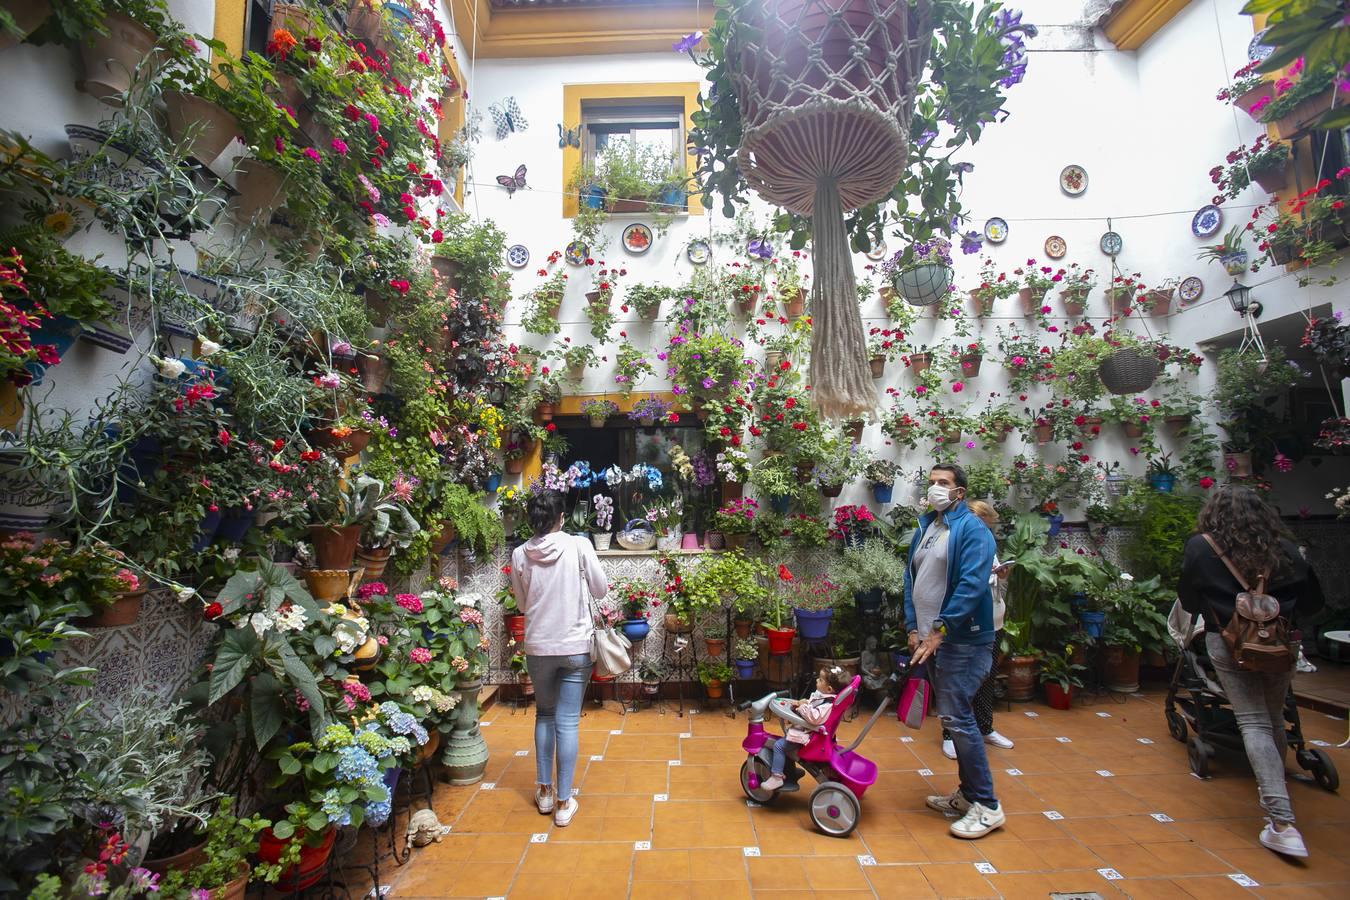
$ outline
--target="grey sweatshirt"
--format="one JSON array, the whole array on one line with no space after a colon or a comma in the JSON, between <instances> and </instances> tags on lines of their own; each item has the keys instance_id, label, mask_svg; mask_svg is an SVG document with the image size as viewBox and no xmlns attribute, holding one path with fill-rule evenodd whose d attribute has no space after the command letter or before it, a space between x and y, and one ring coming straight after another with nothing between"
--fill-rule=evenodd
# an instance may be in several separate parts
<instances>
[{"instance_id":1,"label":"grey sweatshirt","mask_svg":"<svg viewBox=\"0 0 1350 900\"><path fill-rule=\"evenodd\" d=\"M541 537L532 538L513 552L510 578L517 604L526 617L524 648L526 654L536 656L560 656L590 653L593 627L590 598L600 599L608 595L609 585L590 540L557 531Z\"/></svg>"}]
</instances>

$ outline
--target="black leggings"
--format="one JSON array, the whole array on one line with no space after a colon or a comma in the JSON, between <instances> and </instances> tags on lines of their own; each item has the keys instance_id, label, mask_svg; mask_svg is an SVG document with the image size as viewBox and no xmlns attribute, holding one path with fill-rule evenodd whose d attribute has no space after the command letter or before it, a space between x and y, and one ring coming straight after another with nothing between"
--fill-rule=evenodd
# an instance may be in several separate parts
<instances>
[{"instance_id":1,"label":"black leggings","mask_svg":"<svg viewBox=\"0 0 1350 900\"><path fill-rule=\"evenodd\" d=\"M995 689L997 672L1002 656L995 645L993 652L993 662L988 676L981 685L973 699L973 709L977 725L982 735L987 735L993 732L993 716L996 697ZM944 741L951 739L949 732L944 728L942 737Z\"/></svg>"}]
</instances>

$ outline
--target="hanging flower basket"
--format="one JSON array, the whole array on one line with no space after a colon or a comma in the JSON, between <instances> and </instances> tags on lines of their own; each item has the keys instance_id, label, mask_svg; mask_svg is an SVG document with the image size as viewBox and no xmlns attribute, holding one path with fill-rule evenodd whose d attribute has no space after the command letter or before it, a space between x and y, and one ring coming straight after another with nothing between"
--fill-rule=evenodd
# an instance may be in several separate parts
<instances>
[{"instance_id":1,"label":"hanging flower basket","mask_svg":"<svg viewBox=\"0 0 1350 900\"><path fill-rule=\"evenodd\" d=\"M1024 316L1031 316L1035 314L1039 311L1043 297L1037 297L1032 288L1024 287L1018 291L1018 296L1022 311Z\"/></svg>"},{"instance_id":2,"label":"hanging flower basket","mask_svg":"<svg viewBox=\"0 0 1350 900\"><path fill-rule=\"evenodd\" d=\"M1233 100L1233 105L1249 115L1255 121L1259 121L1259 114L1252 114L1252 108L1264 98L1273 95L1273 83L1268 81L1262 81Z\"/></svg>"},{"instance_id":3,"label":"hanging flower basket","mask_svg":"<svg viewBox=\"0 0 1350 900\"><path fill-rule=\"evenodd\" d=\"M869 358L869 363L870 373L873 379L881 379L884 375L886 363L886 357L882 355L874 355Z\"/></svg>"},{"instance_id":4,"label":"hanging flower basket","mask_svg":"<svg viewBox=\"0 0 1350 900\"><path fill-rule=\"evenodd\" d=\"M894 287L905 301L916 306L934 306L949 296L955 273L951 268L940 263L921 263L896 273L894 280Z\"/></svg>"},{"instance_id":5,"label":"hanging flower basket","mask_svg":"<svg viewBox=\"0 0 1350 900\"><path fill-rule=\"evenodd\" d=\"M1162 370L1156 355L1132 348L1125 348L1116 351L1101 363L1098 369L1098 375L1109 392L1120 395L1140 393L1150 388Z\"/></svg>"},{"instance_id":6,"label":"hanging flower basket","mask_svg":"<svg viewBox=\"0 0 1350 900\"><path fill-rule=\"evenodd\" d=\"M1303 101L1286 114L1268 123L1272 125L1278 137L1283 140L1290 140L1302 135L1312 123L1330 109L1336 92L1330 87L1321 93Z\"/></svg>"}]
</instances>

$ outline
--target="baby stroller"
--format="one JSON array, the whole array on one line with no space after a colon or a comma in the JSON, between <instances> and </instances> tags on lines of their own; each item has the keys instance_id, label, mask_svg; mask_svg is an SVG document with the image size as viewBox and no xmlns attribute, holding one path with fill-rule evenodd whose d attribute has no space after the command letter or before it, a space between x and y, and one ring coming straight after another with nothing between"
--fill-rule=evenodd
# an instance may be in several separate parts
<instances>
[{"instance_id":1,"label":"baby stroller","mask_svg":"<svg viewBox=\"0 0 1350 900\"><path fill-rule=\"evenodd\" d=\"M827 835L843 838L853 831L860 818L860 801L867 789L876 781L878 765L855 752L890 701L899 696L900 675L892 674L889 680L885 697L852 744L842 749L834 739L839 724L856 699L861 679L857 676L837 695L826 722L814 729L797 716L787 702L789 691L779 691L739 706L750 711L748 730L742 745L748 756L740 770L741 787L747 797L759 804L770 804L781 794L799 791L801 775L808 773L818 782L809 799L811 817L816 826ZM771 743L780 736L766 731L763 720L769 711L781 719L785 728L790 725L814 732L806 745L798 745L797 759L787 767L784 784L774 792L759 787L771 774Z\"/></svg>"},{"instance_id":2,"label":"baby stroller","mask_svg":"<svg viewBox=\"0 0 1350 900\"><path fill-rule=\"evenodd\" d=\"M1190 769L1198 777L1207 777L1216 748L1245 753L1242 737L1234 715L1207 655L1202 635L1192 636L1188 642L1174 631L1181 652L1167 693L1165 714L1169 732L1174 739L1187 744ZM1298 765L1309 772L1319 786L1329 791L1336 791L1339 785L1338 773L1329 755L1319 747L1307 748L1301 728L1300 716L1291 687L1286 697L1284 707L1287 743L1294 751ZM1188 738L1188 728L1195 733Z\"/></svg>"}]
</instances>

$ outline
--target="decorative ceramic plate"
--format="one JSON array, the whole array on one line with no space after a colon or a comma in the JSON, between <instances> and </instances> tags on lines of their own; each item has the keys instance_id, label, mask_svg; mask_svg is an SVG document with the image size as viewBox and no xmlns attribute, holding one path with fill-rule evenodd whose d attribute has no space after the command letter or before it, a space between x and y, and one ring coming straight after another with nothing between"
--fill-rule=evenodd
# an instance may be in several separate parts
<instances>
[{"instance_id":1,"label":"decorative ceramic plate","mask_svg":"<svg viewBox=\"0 0 1350 900\"><path fill-rule=\"evenodd\" d=\"M1202 280L1199 277L1191 276L1184 279L1180 284L1178 290L1179 297L1183 303L1191 303L1196 301L1202 296L1204 288Z\"/></svg>"},{"instance_id":2,"label":"decorative ceramic plate","mask_svg":"<svg viewBox=\"0 0 1350 900\"><path fill-rule=\"evenodd\" d=\"M707 241L699 240L691 240L687 246L686 251L686 257L691 264L698 265L704 265L711 259L711 248Z\"/></svg>"},{"instance_id":3,"label":"decorative ceramic plate","mask_svg":"<svg viewBox=\"0 0 1350 900\"><path fill-rule=\"evenodd\" d=\"M566 262L574 266L581 266L589 256L589 249L587 245L580 241L572 241L566 246L564 255Z\"/></svg>"},{"instance_id":4,"label":"decorative ceramic plate","mask_svg":"<svg viewBox=\"0 0 1350 900\"><path fill-rule=\"evenodd\" d=\"M1256 33L1250 41L1247 49L1248 55L1250 61L1264 61L1273 52L1275 48L1261 42L1270 29L1266 28Z\"/></svg>"},{"instance_id":5,"label":"decorative ceramic plate","mask_svg":"<svg viewBox=\"0 0 1350 900\"><path fill-rule=\"evenodd\" d=\"M528 264L530 257L530 252L523 244L515 244L508 248L506 252L506 262L512 267L517 269L522 268Z\"/></svg>"},{"instance_id":6,"label":"decorative ceramic plate","mask_svg":"<svg viewBox=\"0 0 1350 900\"><path fill-rule=\"evenodd\" d=\"M1007 222L1001 218L994 217L987 220L984 226L983 233L985 238L992 243L1002 243L1008 237L1009 231L1009 227Z\"/></svg>"},{"instance_id":7,"label":"decorative ceramic plate","mask_svg":"<svg viewBox=\"0 0 1350 900\"><path fill-rule=\"evenodd\" d=\"M1113 231L1107 231L1101 236L1099 244L1102 253L1108 256L1114 257L1120 253L1123 247L1123 241L1120 235Z\"/></svg>"},{"instance_id":8,"label":"decorative ceramic plate","mask_svg":"<svg viewBox=\"0 0 1350 900\"><path fill-rule=\"evenodd\" d=\"M1207 238L1218 232L1222 222L1222 213L1218 206L1210 204L1199 209L1192 219L1191 230L1196 237Z\"/></svg>"},{"instance_id":9,"label":"decorative ceramic plate","mask_svg":"<svg viewBox=\"0 0 1350 900\"><path fill-rule=\"evenodd\" d=\"M622 233L622 242L624 249L633 254L641 254L647 252L651 247L653 241L652 230L647 226L640 223L634 223L627 226Z\"/></svg>"},{"instance_id":10,"label":"decorative ceramic plate","mask_svg":"<svg viewBox=\"0 0 1350 900\"><path fill-rule=\"evenodd\" d=\"M1084 168L1074 163L1065 167L1060 174L1060 187L1067 195L1076 196L1082 194L1088 187L1088 174Z\"/></svg>"},{"instance_id":11,"label":"decorative ceramic plate","mask_svg":"<svg viewBox=\"0 0 1350 900\"><path fill-rule=\"evenodd\" d=\"M1044 249L1047 256L1053 259L1058 259L1063 257L1067 251L1067 245L1065 241L1061 236L1053 235L1046 239L1044 245Z\"/></svg>"},{"instance_id":12,"label":"decorative ceramic plate","mask_svg":"<svg viewBox=\"0 0 1350 900\"><path fill-rule=\"evenodd\" d=\"M885 241L879 241L873 245L871 249L865 254L868 259L875 262L884 259L887 254L887 246Z\"/></svg>"}]
</instances>

